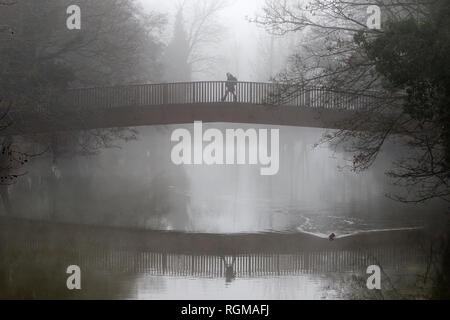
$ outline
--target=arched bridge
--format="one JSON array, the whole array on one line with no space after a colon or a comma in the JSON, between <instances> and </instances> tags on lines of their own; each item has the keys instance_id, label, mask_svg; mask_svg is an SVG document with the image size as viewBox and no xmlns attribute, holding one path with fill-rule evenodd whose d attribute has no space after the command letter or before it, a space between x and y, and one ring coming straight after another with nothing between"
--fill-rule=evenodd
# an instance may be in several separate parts
<instances>
[{"instance_id":1,"label":"arched bridge","mask_svg":"<svg viewBox=\"0 0 450 320\"><path fill-rule=\"evenodd\" d=\"M328 128L337 128L341 121L366 104L371 97L346 95L321 88L305 88L297 90L281 103L269 103L273 97L278 95L283 90L282 86L272 83L236 82L235 87L236 98L230 93L225 99L227 81L210 81L205 82L170 83L75 89L70 90L59 101L57 110L10 111L10 116L13 126L6 132L24 134L76 129L86 129L191 123L195 121L212 122L252 123L272 125L283 125Z\"/></svg>"}]
</instances>

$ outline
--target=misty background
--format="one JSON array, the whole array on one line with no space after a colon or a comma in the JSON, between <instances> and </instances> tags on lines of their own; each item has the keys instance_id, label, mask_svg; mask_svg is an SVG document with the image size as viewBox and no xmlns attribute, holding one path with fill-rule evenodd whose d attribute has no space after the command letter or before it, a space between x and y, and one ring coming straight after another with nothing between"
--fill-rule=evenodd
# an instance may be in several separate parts
<instances>
[{"instance_id":1,"label":"misty background","mask_svg":"<svg viewBox=\"0 0 450 320\"><path fill-rule=\"evenodd\" d=\"M179 126L153 126L139 128L109 129L37 135L31 138L14 138L36 152L46 151L25 166L26 175L2 191L4 213L9 210L15 216L71 222L140 227L151 229L215 232L302 231L324 236L332 232L346 233L373 229L415 227L423 225L423 205L402 204L385 197L396 190L384 173L401 149L394 145L387 145L375 165L366 172L356 173L346 168L351 155L324 145L316 146L325 131L320 129L291 127L280 127L280 172L274 177L260 177L258 166L174 166L170 159L170 133ZM117 1L115 7L103 2L87 2L83 7L83 25L81 33L69 33L63 28L54 30L45 24L38 30L27 15L39 12L34 18L38 24L55 16L56 22L63 22L65 15L54 15L65 8L65 3L48 1L44 9L32 2L13 8L9 20L21 36L29 38L29 52L19 47L21 61L28 61L44 53L53 58L58 56L54 68L59 68L62 60L75 68L73 72L59 72L55 79L44 73L47 82L65 83L71 88L126 84L226 80L225 73L230 72L241 81L268 82L286 67L290 58L299 48L307 35L292 33L281 36L271 35L250 20L260 14L265 0L235 1L231 0L213 1L202 0L182 1L141 0L136 2ZM262 125L204 124L223 130L227 128L270 128ZM55 49L62 43L70 48L72 36L85 42L71 49ZM17 80L12 88L31 85ZM98 12L109 12L98 22ZM16 13L23 19L12 20ZM12 69L16 78L22 76Z\"/></svg>"},{"instance_id":2,"label":"misty background","mask_svg":"<svg viewBox=\"0 0 450 320\"><path fill-rule=\"evenodd\" d=\"M193 81L209 81L226 80L225 72L230 72L237 77L239 81L248 81L261 82L268 81L286 67L286 61L299 40L295 35L278 36L270 35L262 28L250 22L263 8L265 0L252 0L244 1L230 0L208 1L190 1L170 0L166 1L150 0L139 0L146 12L155 10L166 15L168 24L163 35L164 42L170 46L172 41L174 41L176 24L182 21L185 33L189 36L191 32L203 32L202 40L195 44L195 51L189 61L193 61L192 74L189 78ZM169 82L176 78L175 74L169 72L164 79ZM208 18L204 25L200 25L200 20L207 14ZM182 41L176 41L178 50Z\"/></svg>"}]
</instances>

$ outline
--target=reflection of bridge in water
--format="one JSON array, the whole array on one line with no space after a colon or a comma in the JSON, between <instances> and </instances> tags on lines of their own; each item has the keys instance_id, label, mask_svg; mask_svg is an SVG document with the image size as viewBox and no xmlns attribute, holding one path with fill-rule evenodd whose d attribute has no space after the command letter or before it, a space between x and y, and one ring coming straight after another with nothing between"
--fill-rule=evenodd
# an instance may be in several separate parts
<instances>
[{"instance_id":1,"label":"reflection of bridge in water","mask_svg":"<svg viewBox=\"0 0 450 320\"><path fill-rule=\"evenodd\" d=\"M155 275L234 278L247 277L295 275L305 273L364 272L369 265L375 264L387 269L404 271L411 267L424 264L424 256L419 239L421 235L420 231L377 232L372 235L362 235L343 238L332 241L302 234L269 234L227 235L171 233L124 229L51 224L32 222L12 222L0 223L0 247L5 246L15 253L21 252L24 256L37 257L43 262L49 257L55 258L64 265L78 264L83 270L150 274Z\"/></svg>"},{"instance_id":2,"label":"reflection of bridge in water","mask_svg":"<svg viewBox=\"0 0 450 320\"><path fill-rule=\"evenodd\" d=\"M235 277L246 277L295 275L307 273L358 272L364 272L368 266L374 264L379 265L386 269L405 270L410 266L420 262L421 256L417 249L411 248L382 248L384 249L361 250L348 251L344 250L337 250L321 252L301 252L294 254L275 254L267 253L247 254L234 256L234 261L232 269ZM73 261L78 261L83 268L87 269L106 270L116 272L143 273L153 275L208 277L228 277L224 258L230 266L233 257L227 256L161 253L118 251L99 251L95 254L90 256L81 254L75 255Z\"/></svg>"},{"instance_id":3,"label":"reflection of bridge in water","mask_svg":"<svg viewBox=\"0 0 450 320\"><path fill-rule=\"evenodd\" d=\"M57 102L58 110L11 110L10 114L12 125L6 132L10 134L30 134L72 129L76 130L85 129L174 124L191 123L195 121L269 124L327 128L337 128L341 120L367 105L375 97L368 95L364 96L330 91L324 88L299 88L291 92L286 99L278 100L272 98L284 91L283 86L272 83L236 82L237 101L232 100L230 95L224 102L222 99L225 93L226 82L222 81L154 84L78 89L71 90Z\"/></svg>"}]
</instances>

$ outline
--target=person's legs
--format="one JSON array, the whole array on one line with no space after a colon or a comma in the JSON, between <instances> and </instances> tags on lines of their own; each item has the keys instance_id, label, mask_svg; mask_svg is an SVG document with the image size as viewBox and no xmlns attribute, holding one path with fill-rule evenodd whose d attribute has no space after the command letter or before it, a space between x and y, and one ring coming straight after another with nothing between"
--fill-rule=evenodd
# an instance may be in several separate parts
<instances>
[{"instance_id":1,"label":"person's legs","mask_svg":"<svg viewBox=\"0 0 450 320\"><path fill-rule=\"evenodd\" d=\"M237 96L234 90L232 91L233 97L234 102L237 102Z\"/></svg>"},{"instance_id":2,"label":"person's legs","mask_svg":"<svg viewBox=\"0 0 450 320\"><path fill-rule=\"evenodd\" d=\"M225 94L222 99L222 102L224 102L228 96L229 92L228 88L226 88L226 90Z\"/></svg>"}]
</instances>

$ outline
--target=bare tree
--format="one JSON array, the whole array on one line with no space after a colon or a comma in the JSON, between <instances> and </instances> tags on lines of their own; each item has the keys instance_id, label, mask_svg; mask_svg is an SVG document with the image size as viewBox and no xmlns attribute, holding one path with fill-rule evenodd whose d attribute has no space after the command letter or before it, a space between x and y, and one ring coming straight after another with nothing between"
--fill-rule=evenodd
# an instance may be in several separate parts
<instances>
[{"instance_id":1,"label":"bare tree","mask_svg":"<svg viewBox=\"0 0 450 320\"><path fill-rule=\"evenodd\" d=\"M2 199L3 206L7 214L11 214L11 205L8 190L8 185L15 183L18 178L26 174L26 172L21 171L23 165L27 163L31 156L28 154L20 151L13 146L11 137L8 136L3 138L1 142L0 163L0 195ZM6 129L11 123L6 119L11 108L12 101L6 102L5 98L0 97L0 109L2 113L0 117L0 131ZM14 33L10 25L0 25L0 34L6 33L13 35ZM13 6L17 1L0 1L0 7Z\"/></svg>"},{"instance_id":2,"label":"bare tree","mask_svg":"<svg viewBox=\"0 0 450 320\"><path fill-rule=\"evenodd\" d=\"M320 87L329 92L331 101L336 108L343 108L364 99L364 106L354 112L354 116L341 123L341 130L327 132L321 141L352 153L351 168L357 172L369 168L387 143L397 143L408 148L407 156L400 158L387 173L404 192L387 195L397 200L407 202L421 202L432 199L450 200L449 180L450 176L448 126L449 114L441 107L449 96L444 93L449 82L432 79L434 73L424 74L435 67L436 61L443 62L445 58L438 51L448 52L444 44L448 25L442 21L448 20L448 3L437 0L410 1L406 0L347 0L275 1L267 0L263 16L256 17L253 21L273 34L281 35L292 32L300 34L303 45L290 60L289 70L276 78L283 88L275 99L288 100L310 87ZM380 30L367 27L367 7L374 4L381 8L383 26ZM407 43L420 43L427 40L436 49L425 51L420 45L412 46ZM402 72L393 73L396 65L402 66ZM427 53L430 59L422 59ZM407 70L414 70L417 74L412 74ZM403 73L411 78L400 77ZM428 29L435 30L425 35ZM417 89L426 88L426 93ZM419 66L423 69L414 69Z\"/></svg>"},{"instance_id":3,"label":"bare tree","mask_svg":"<svg viewBox=\"0 0 450 320\"><path fill-rule=\"evenodd\" d=\"M157 14L144 14L135 1L116 0L112 1L98 1L84 0L77 3L82 9L82 29L77 31L67 30L64 11L73 2L52 0L34 1L25 0L1 9L0 16L13 17L10 24L16 32L12 40L7 42L0 52L0 71L2 75L0 79L0 88L7 101L13 101L13 125L16 133L21 131L21 114L43 117L56 123L60 121L60 117L69 107L64 99L66 91L69 87L118 85L158 81L160 74L159 58L162 47L158 37L164 24L164 17ZM29 137L51 153L50 171L56 166L59 158L72 157L76 154L89 155L99 152L102 148L117 147L119 141L126 141L136 138L136 131L132 129L101 129L95 130L67 131ZM56 180L49 179L50 190L57 190ZM82 124L85 113L80 112L75 118ZM77 109L70 109L71 113L76 113Z\"/></svg>"},{"instance_id":4,"label":"bare tree","mask_svg":"<svg viewBox=\"0 0 450 320\"><path fill-rule=\"evenodd\" d=\"M217 55L211 53L207 50L217 45L223 39L226 27L218 21L219 13L230 5L230 0L223 0L213 1L205 0L185 1L177 3L177 10L181 10L184 14L188 45L188 62L191 67L193 74L203 73L208 72L211 68L218 60Z\"/></svg>"}]
</instances>

